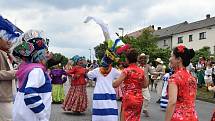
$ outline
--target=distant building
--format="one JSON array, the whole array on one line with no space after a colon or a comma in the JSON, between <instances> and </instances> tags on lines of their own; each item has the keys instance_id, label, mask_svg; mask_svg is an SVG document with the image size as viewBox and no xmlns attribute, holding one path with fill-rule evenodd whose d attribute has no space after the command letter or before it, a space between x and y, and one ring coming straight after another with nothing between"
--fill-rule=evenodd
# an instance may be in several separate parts
<instances>
[{"instance_id":1,"label":"distant building","mask_svg":"<svg viewBox=\"0 0 215 121\"><path fill-rule=\"evenodd\" d=\"M158 36L159 39L157 43L158 47L163 48L167 48L169 47L171 49L176 46L180 44L182 44L189 48L193 48L195 50L201 49L202 47L206 46L210 47L210 51L213 53L215 53L215 17L210 17L210 14L207 14L205 19L198 21L190 23L189 23L186 21L182 23L177 24L169 27L164 28L158 27L159 28L152 33L157 36ZM141 33L143 29L133 32L126 35L129 36L138 37ZM154 26L149 26L152 27L154 30Z\"/></svg>"}]
</instances>

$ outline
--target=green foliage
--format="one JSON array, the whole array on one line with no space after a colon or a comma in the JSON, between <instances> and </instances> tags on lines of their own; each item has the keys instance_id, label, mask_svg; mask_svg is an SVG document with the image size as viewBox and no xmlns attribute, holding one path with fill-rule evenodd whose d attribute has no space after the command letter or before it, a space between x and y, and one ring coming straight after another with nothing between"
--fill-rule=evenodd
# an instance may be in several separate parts
<instances>
[{"instance_id":1,"label":"green foliage","mask_svg":"<svg viewBox=\"0 0 215 121\"><path fill-rule=\"evenodd\" d=\"M130 37L126 36L122 38L123 37L120 37L124 43L129 44L134 48L136 48L139 53L139 54L144 53L150 56L150 61L153 63L156 58L161 58L166 66L168 66L169 60L171 53L171 52L170 48L163 49L159 48L158 49L157 42L158 38L151 33L154 32L149 29L144 29L139 37L135 38L136 37ZM207 59L211 55L210 48L208 47L203 47L202 49L195 51L195 56L192 61L195 65L198 61L199 57L204 57ZM105 42L100 44L94 48L96 55L96 56L100 61L103 56L105 52L105 51L108 47L108 44Z\"/></svg>"},{"instance_id":2,"label":"green foliage","mask_svg":"<svg viewBox=\"0 0 215 121\"><path fill-rule=\"evenodd\" d=\"M68 60L65 56L60 53L54 53L53 56L52 61L49 63L47 63L47 67L51 67L60 63L61 63L61 66L65 66L67 64Z\"/></svg>"},{"instance_id":3,"label":"green foliage","mask_svg":"<svg viewBox=\"0 0 215 121\"><path fill-rule=\"evenodd\" d=\"M96 58L100 60L101 60L105 52L105 51L108 47L108 43L105 41L102 43L101 43L95 47L94 46L95 54Z\"/></svg>"},{"instance_id":4,"label":"green foliage","mask_svg":"<svg viewBox=\"0 0 215 121\"><path fill-rule=\"evenodd\" d=\"M205 46L205 47L202 48L196 51L195 50L195 55L193 59L192 60L194 64L197 64L199 59L199 57L205 57L207 60L211 54L212 55L210 51L210 47Z\"/></svg>"},{"instance_id":5,"label":"green foliage","mask_svg":"<svg viewBox=\"0 0 215 121\"><path fill-rule=\"evenodd\" d=\"M124 38L123 42L132 45L132 47L136 48L139 53L145 53L146 55L150 55L150 61L152 62L157 58L161 58L164 62L165 65L168 65L169 59L171 51L169 48L165 49L158 48L158 46L156 45L158 38L151 33L153 32L149 29L145 29L141 32L143 33L138 37L137 38L131 37L124 37Z\"/></svg>"},{"instance_id":6,"label":"green foliage","mask_svg":"<svg viewBox=\"0 0 215 121\"><path fill-rule=\"evenodd\" d=\"M54 55L54 59L57 60L62 61L60 62L62 66L65 66L67 64L68 60L65 56L60 53L55 53Z\"/></svg>"}]
</instances>

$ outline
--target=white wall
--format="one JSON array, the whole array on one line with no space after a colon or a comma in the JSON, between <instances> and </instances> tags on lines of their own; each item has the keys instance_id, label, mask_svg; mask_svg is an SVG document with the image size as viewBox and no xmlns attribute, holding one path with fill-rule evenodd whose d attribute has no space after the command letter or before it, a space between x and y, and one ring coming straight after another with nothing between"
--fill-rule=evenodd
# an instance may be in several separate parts
<instances>
[{"instance_id":1,"label":"white wall","mask_svg":"<svg viewBox=\"0 0 215 121\"><path fill-rule=\"evenodd\" d=\"M170 47L171 49L171 37L169 37L167 38L158 40L157 43L158 47L161 48L166 48ZM164 46L164 40L166 40L166 42L167 46Z\"/></svg>"},{"instance_id":2,"label":"white wall","mask_svg":"<svg viewBox=\"0 0 215 121\"><path fill-rule=\"evenodd\" d=\"M182 44L189 48L193 48L195 50L201 49L202 47L206 46L210 47L211 52L214 53L215 39L215 26L212 27L202 28L203 29L195 30L187 32L174 35L173 35L172 39L172 43L173 47L172 45L173 48L178 45L178 37L183 37L183 43L180 44ZM206 39L203 39L199 40L199 33L201 33L202 32L206 32ZM189 42L189 35L193 34L191 35L193 35L193 41Z\"/></svg>"}]
</instances>

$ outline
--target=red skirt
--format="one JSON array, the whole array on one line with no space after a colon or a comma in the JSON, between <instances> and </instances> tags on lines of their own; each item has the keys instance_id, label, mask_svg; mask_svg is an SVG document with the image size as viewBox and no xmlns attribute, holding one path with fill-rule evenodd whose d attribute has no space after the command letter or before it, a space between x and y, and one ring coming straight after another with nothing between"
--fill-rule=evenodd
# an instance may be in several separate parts
<instances>
[{"instance_id":1,"label":"red skirt","mask_svg":"<svg viewBox=\"0 0 215 121\"><path fill-rule=\"evenodd\" d=\"M62 108L66 111L82 112L84 112L87 108L87 96L86 85L81 85L77 86L71 86L64 101Z\"/></svg>"},{"instance_id":2,"label":"red skirt","mask_svg":"<svg viewBox=\"0 0 215 121\"><path fill-rule=\"evenodd\" d=\"M215 109L214 112L212 116L211 121L215 121Z\"/></svg>"},{"instance_id":3,"label":"red skirt","mask_svg":"<svg viewBox=\"0 0 215 121\"><path fill-rule=\"evenodd\" d=\"M122 105L121 120L126 121L140 121L141 109L142 109L143 99L142 93L140 90L140 93L130 92L126 94L123 96Z\"/></svg>"}]
</instances>

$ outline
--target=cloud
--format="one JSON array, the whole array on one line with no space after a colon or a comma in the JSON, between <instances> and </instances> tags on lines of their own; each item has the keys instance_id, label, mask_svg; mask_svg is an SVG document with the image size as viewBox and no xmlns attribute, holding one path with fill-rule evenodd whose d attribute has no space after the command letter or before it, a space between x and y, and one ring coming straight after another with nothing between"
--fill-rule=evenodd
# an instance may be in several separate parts
<instances>
[{"instance_id":1,"label":"cloud","mask_svg":"<svg viewBox=\"0 0 215 121\"><path fill-rule=\"evenodd\" d=\"M100 18L104 20L108 25L112 40L118 38L115 34L117 31L121 36L121 31L117 28L122 27L124 28L124 34L129 33L150 25L165 27L180 23L186 21L191 22L199 20L204 19L206 14L211 14L211 16L215 16L215 0L170 0L138 0L134 1L126 0L76 0L69 1L63 0L31 0L30 2L26 0L19 0L18 2L15 0L2 0L0 3L0 10L2 15L7 18L14 23L20 28L24 31L31 29L35 29L44 30L47 34L50 39L50 50L54 52L61 52L67 56L71 57L76 54L80 54L89 58L89 48L94 49L92 48L105 41L100 27L96 23L92 22L86 24L82 23L87 16L92 16Z\"/></svg>"},{"instance_id":2,"label":"cloud","mask_svg":"<svg viewBox=\"0 0 215 121\"><path fill-rule=\"evenodd\" d=\"M65 9L78 8L85 6L92 6L105 5L106 1L102 0L30 0L32 1L26 0L18 0L20 1L14 0L8 0L6 1L0 1L0 5L1 4L3 9L18 9L16 8L22 9L29 8L27 9L36 8L41 8L52 7L56 9L67 10Z\"/></svg>"}]
</instances>

